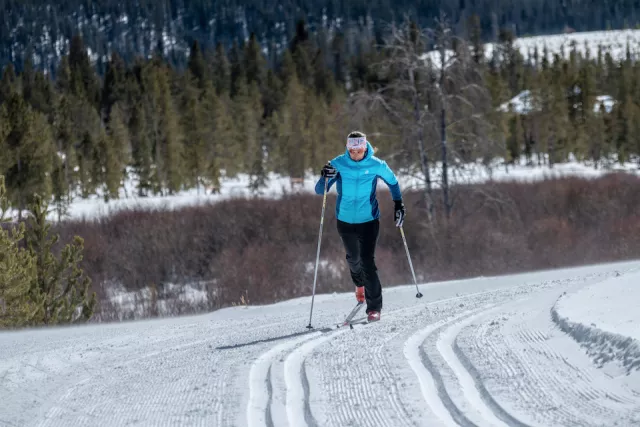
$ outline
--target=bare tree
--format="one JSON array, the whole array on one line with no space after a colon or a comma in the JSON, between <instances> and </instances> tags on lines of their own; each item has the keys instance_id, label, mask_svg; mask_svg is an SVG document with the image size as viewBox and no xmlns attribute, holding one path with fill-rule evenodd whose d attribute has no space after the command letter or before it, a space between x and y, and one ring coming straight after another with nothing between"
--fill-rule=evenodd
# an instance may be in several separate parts
<instances>
[{"instance_id":1,"label":"bare tree","mask_svg":"<svg viewBox=\"0 0 640 427\"><path fill-rule=\"evenodd\" d=\"M453 200L450 195L450 168L474 160L474 156L488 156L487 148L493 145L489 137L490 125L485 113L491 109L491 98L484 85L482 63L473 60L472 49L465 41L454 36L446 19L437 20L433 29L422 29L414 22L407 22L399 28L392 26L386 43L383 47L386 52L384 59L375 66L384 84L376 90L361 91L352 95L351 99L370 113L384 111L396 125L404 131L406 147L415 148L418 155L420 172L424 178L424 199L429 222L435 221L432 172L430 168L439 154L442 167L441 183L446 217L451 215Z\"/></svg>"},{"instance_id":2,"label":"bare tree","mask_svg":"<svg viewBox=\"0 0 640 427\"><path fill-rule=\"evenodd\" d=\"M421 173L425 180L424 191L425 206L429 221L433 222L435 214L433 198L433 188L429 166L430 162L425 132L429 129L428 122L431 118L426 106L429 102L424 98L430 94L426 87L431 79L429 68L425 67L423 56L425 49L423 45L424 37L417 25L412 23L399 28L391 27L389 38L383 48L386 52L385 59L377 64L372 64L380 75L386 79L387 83L376 90L363 90L351 95L350 99L354 115L359 121L363 121L363 115L383 112L400 129L405 140L416 141Z\"/></svg>"},{"instance_id":3,"label":"bare tree","mask_svg":"<svg viewBox=\"0 0 640 427\"><path fill-rule=\"evenodd\" d=\"M432 87L439 105L439 128L441 152L443 202L447 219L451 214L453 200L450 195L450 187L449 170L450 166L472 162L478 157L491 157L494 153L494 144L489 137L491 127L487 114L491 108L491 97L484 83L482 64L474 60L472 48L467 41L453 35L449 24L442 15L431 32L435 46L438 80ZM449 147L448 138L454 144Z\"/></svg>"}]
</instances>

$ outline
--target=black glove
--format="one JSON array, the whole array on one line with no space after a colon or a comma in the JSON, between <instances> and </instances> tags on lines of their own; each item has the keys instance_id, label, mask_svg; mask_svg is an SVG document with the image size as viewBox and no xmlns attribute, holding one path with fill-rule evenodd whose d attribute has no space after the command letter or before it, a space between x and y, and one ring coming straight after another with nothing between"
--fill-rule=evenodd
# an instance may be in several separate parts
<instances>
[{"instance_id":1,"label":"black glove","mask_svg":"<svg viewBox=\"0 0 640 427\"><path fill-rule=\"evenodd\" d=\"M326 162L328 163L322 167L321 173L322 177L329 179L336 177L337 173L338 173L336 169L329 163L331 162Z\"/></svg>"},{"instance_id":2,"label":"black glove","mask_svg":"<svg viewBox=\"0 0 640 427\"><path fill-rule=\"evenodd\" d=\"M403 200L396 200L394 201L395 205L395 213L394 218L396 227L402 227L406 213L404 205L402 201Z\"/></svg>"}]
</instances>

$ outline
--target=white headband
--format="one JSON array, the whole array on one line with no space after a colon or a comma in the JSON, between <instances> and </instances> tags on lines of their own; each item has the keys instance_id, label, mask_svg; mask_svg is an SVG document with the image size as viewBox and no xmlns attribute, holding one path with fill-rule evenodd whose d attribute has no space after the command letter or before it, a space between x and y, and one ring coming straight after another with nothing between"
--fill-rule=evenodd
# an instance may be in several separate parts
<instances>
[{"instance_id":1,"label":"white headband","mask_svg":"<svg viewBox=\"0 0 640 427\"><path fill-rule=\"evenodd\" d=\"M362 136L363 137L351 137L347 139L347 147L348 149L359 148L366 148L366 137Z\"/></svg>"}]
</instances>

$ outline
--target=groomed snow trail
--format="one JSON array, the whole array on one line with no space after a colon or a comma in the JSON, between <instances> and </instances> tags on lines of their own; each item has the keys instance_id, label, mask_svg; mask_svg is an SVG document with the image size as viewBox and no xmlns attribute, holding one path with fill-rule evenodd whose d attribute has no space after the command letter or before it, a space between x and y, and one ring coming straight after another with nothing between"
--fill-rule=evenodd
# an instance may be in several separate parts
<instances>
[{"instance_id":1,"label":"groomed snow trail","mask_svg":"<svg viewBox=\"0 0 640 427\"><path fill-rule=\"evenodd\" d=\"M424 298L415 299L415 286L385 288L382 321L352 328L334 328L354 305L352 293L316 296L312 325L317 329L307 331L310 298L301 298L269 306L225 309L207 315L116 324L0 333L0 426L235 426L239 427L412 426L640 426L640 373L600 369L578 343L551 321L551 310L560 295L640 267L640 261L560 270L420 285Z\"/></svg>"}]
</instances>

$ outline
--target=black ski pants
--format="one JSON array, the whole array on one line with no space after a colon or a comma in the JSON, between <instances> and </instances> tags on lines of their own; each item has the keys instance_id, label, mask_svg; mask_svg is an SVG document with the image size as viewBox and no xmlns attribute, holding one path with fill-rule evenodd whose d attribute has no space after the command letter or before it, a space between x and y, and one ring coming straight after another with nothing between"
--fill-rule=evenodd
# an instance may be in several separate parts
<instances>
[{"instance_id":1,"label":"black ski pants","mask_svg":"<svg viewBox=\"0 0 640 427\"><path fill-rule=\"evenodd\" d=\"M355 285L365 287L365 296L367 304L367 314L371 311L380 311L382 307L382 291L375 263L375 250L379 235L379 220L377 219L364 223L352 224L337 220L337 230L343 242L346 252L346 259L349 266L352 279Z\"/></svg>"}]
</instances>

